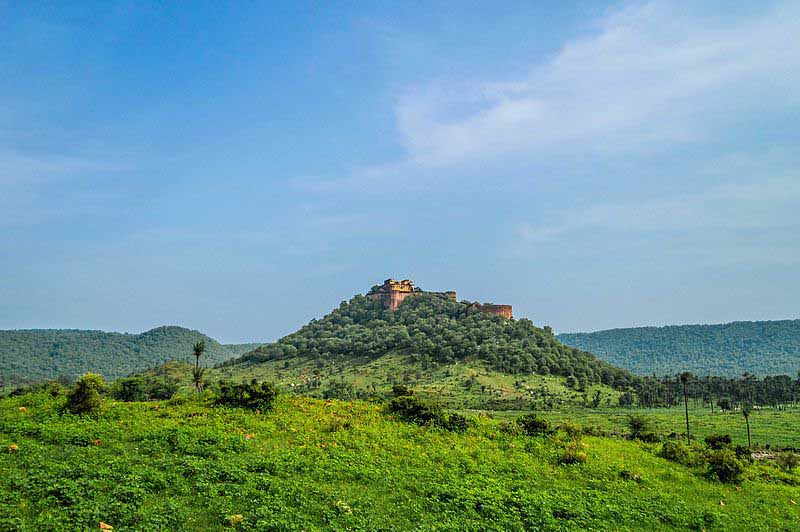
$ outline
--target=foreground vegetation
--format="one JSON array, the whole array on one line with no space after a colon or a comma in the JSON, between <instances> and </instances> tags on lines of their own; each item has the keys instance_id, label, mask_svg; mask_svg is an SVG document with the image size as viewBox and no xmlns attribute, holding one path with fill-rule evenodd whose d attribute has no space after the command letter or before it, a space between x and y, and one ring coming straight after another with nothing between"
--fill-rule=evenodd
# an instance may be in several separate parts
<instances>
[{"instance_id":1,"label":"foreground vegetation","mask_svg":"<svg viewBox=\"0 0 800 532\"><path fill-rule=\"evenodd\" d=\"M576 348L591 352L613 364L626 368L640 375L672 375L685 371L700 375L713 375L735 377L747 372L761 376L782 374L795 375L800 369L800 320L782 320L778 321L738 322L716 325L686 325L655 327L624 328L587 333L558 334L559 341Z\"/></svg>"},{"instance_id":2,"label":"foreground vegetation","mask_svg":"<svg viewBox=\"0 0 800 532\"><path fill-rule=\"evenodd\" d=\"M87 371L97 372L109 379L119 378L134 372L154 367L174 358L186 359L194 344L201 341L205 342L207 362L213 364L241 355L255 348L259 344L223 345L199 332L180 327L169 326L156 328L140 334L128 334L98 331L72 330L0 330L0 391L23 384L46 379L64 378L65 382L70 382Z\"/></svg>"},{"instance_id":3,"label":"foreground vegetation","mask_svg":"<svg viewBox=\"0 0 800 532\"><path fill-rule=\"evenodd\" d=\"M711 479L706 465L687 461L687 465L663 458L662 444L586 435L571 422L549 423L546 431L536 432L541 424L497 421L478 416L457 424L451 416L422 426L412 422L420 410L410 397L396 403L393 409L382 404L279 396L273 410L254 410L242 388L228 387L226 391L197 393L184 389L169 401L122 403L103 397L96 413L80 416L65 409L76 394L67 395L54 386L0 400L0 529L41 530L97 529L101 521L119 530L203 530L442 529L450 530L595 529L795 530L800 524L800 477L768 461L748 464L735 484ZM271 406L274 398L269 387L257 394ZM705 456L700 449L687 456Z\"/></svg>"}]
</instances>

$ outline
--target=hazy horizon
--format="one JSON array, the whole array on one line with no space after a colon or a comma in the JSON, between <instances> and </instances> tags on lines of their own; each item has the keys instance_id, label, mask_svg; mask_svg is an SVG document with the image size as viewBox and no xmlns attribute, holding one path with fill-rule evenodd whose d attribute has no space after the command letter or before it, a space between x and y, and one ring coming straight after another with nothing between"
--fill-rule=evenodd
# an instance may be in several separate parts
<instances>
[{"instance_id":1,"label":"hazy horizon","mask_svg":"<svg viewBox=\"0 0 800 532\"><path fill-rule=\"evenodd\" d=\"M54 5L0 2L0 99L0 329L61 328L140 332L168 323L196 329L226 344L275 340L389 277L410 278L426 290L457 290L459 298L514 305L514 314L561 332L586 332L629 327L797 319L800 296L800 127L800 5L786 1L740 4L650 1L505 3L454 7L447 2L393 7L287 3L221 5L202 1L191 6L89 2Z\"/></svg>"}]
</instances>

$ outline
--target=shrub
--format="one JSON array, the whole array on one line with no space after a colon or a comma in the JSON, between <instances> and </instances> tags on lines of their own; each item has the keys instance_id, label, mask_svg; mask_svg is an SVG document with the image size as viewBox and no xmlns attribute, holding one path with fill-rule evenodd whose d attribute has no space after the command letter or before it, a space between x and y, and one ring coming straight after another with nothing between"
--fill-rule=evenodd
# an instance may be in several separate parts
<instances>
[{"instance_id":1,"label":"shrub","mask_svg":"<svg viewBox=\"0 0 800 532\"><path fill-rule=\"evenodd\" d=\"M527 436L537 436L549 434L551 432L547 420L538 418L535 413L530 413L517 418L516 423Z\"/></svg>"},{"instance_id":2,"label":"shrub","mask_svg":"<svg viewBox=\"0 0 800 532\"><path fill-rule=\"evenodd\" d=\"M142 401L146 400L147 396L144 387L144 380L139 377L127 378L119 379L112 384L111 390L111 394L114 399L127 402Z\"/></svg>"},{"instance_id":3,"label":"shrub","mask_svg":"<svg viewBox=\"0 0 800 532\"><path fill-rule=\"evenodd\" d=\"M255 378L249 383L244 383L240 384L225 382L221 382L219 394L216 400L217 404L255 410L271 410L279 393L277 389L269 383L265 382L258 382Z\"/></svg>"},{"instance_id":4,"label":"shrub","mask_svg":"<svg viewBox=\"0 0 800 532\"><path fill-rule=\"evenodd\" d=\"M659 436L654 432L652 420L648 417L638 413L632 413L627 416L626 422L629 429L629 439L637 439L649 443L654 443L660 440Z\"/></svg>"},{"instance_id":5,"label":"shrub","mask_svg":"<svg viewBox=\"0 0 800 532\"><path fill-rule=\"evenodd\" d=\"M570 419L565 419L562 423L560 427L566 434L569 439L575 441L579 441L583 435L583 431L580 426Z\"/></svg>"},{"instance_id":6,"label":"shrub","mask_svg":"<svg viewBox=\"0 0 800 532\"><path fill-rule=\"evenodd\" d=\"M732 450L727 449L709 451L705 457L709 467L709 474L716 477L722 482L734 482L738 481L744 471L745 467Z\"/></svg>"},{"instance_id":7,"label":"shrub","mask_svg":"<svg viewBox=\"0 0 800 532\"><path fill-rule=\"evenodd\" d=\"M444 423L443 428L449 431L462 433L466 431L469 427L473 425L472 421L464 416L459 414L454 413L449 415Z\"/></svg>"},{"instance_id":8,"label":"shrub","mask_svg":"<svg viewBox=\"0 0 800 532\"><path fill-rule=\"evenodd\" d=\"M752 462L752 450L747 446L740 445L736 445L733 449L736 456L739 460L743 460L748 462Z\"/></svg>"},{"instance_id":9,"label":"shrub","mask_svg":"<svg viewBox=\"0 0 800 532\"><path fill-rule=\"evenodd\" d=\"M684 465L690 465L694 462L690 448L682 442L669 440L663 443L662 448L659 454L662 457L670 461Z\"/></svg>"},{"instance_id":10,"label":"shrub","mask_svg":"<svg viewBox=\"0 0 800 532\"><path fill-rule=\"evenodd\" d=\"M711 435L704 438L705 444L710 448L715 450L719 450L726 447L731 444L732 440L730 434L720 434L718 435Z\"/></svg>"},{"instance_id":11,"label":"shrub","mask_svg":"<svg viewBox=\"0 0 800 532\"><path fill-rule=\"evenodd\" d=\"M329 385L323 392L323 398L326 399L353 400L356 396L356 391L351 383L343 381L332 381Z\"/></svg>"},{"instance_id":12,"label":"shrub","mask_svg":"<svg viewBox=\"0 0 800 532\"><path fill-rule=\"evenodd\" d=\"M526 432L520 424L506 421L503 421L498 424L498 429L501 433L506 434L513 436L518 436Z\"/></svg>"},{"instance_id":13,"label":"shrub","mask_svg":"<svg viewBox=\"0 0 800 532\"><path fill-rule=\"evenodd\" d=\"M392 393L394 397L409 396L414 394L413 390L402 384L394 384L392 388Z\"/></svg>"},{"instance_id":14,"label":"shrub","mask_svg":"<svg viewBox=\"0 0 800 532\"><path fill-rule=\"evenodd\" d=\"M173 378L152 376L147 375L124 378L116 380L111 386L111 394L115 399L127 402L170 399L178 390L178 380Z\"/></svg>"},{"instance_id":15,"label":"shrub","mask_svg":"<svg viewBox=\"0 0 800 532\"><path fill-rule=\"evenodd\" d=\"M790 451L780 453L776 458L776 464L787 472L792 472L800 463L800 455Z\"/></svg>"},{"instance_id":16,"label":"shrub","mask_svg":"<svg viewBox=\"0 0 800 532\"><path fill-rule=\"evenodd\" d=\"M424 401L417 397L413 396L402 396L392 399L387 406L387 411L395 415L400 419L404 421L415 423L419 425L443 425L445 420L444 414L441 407L438 404Z\"/></svg>"},{"instance_id":17,"label":"shrub","mask_svg":"<svg viewBox=\"0 0 800 532\"><path fill-rule=\"evenodd\" d=\"M578 441L571 441L567 445L559 458L559 463L564 464L586 463L588 459L588 455L585 451L586 447L587 447L585 443Z\"/></svg>"},{"instance_id":18,"label":"shrub","mask_svg":"<svg viewBox=\"0 0 800 532\"><path fill-rule=\"evenodd\" d=\"M105 388L105 382L102 376L92 373L87 373L76 381L75 385L68 395L65 407L71 413L82 415L90 415L99 412L101 405L101 393Z\"/></svg>"}]
</instances>

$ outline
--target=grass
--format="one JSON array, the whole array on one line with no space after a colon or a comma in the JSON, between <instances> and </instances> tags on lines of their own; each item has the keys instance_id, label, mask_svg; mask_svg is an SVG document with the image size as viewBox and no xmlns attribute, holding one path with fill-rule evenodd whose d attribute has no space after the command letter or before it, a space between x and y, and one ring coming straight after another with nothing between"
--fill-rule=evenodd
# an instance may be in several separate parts
<instances>
[{"instance_id":1,"label":"grass","mask_svg":"<svg viewBox=\"0 0 800 532\"><path fill-rule=\"evenodd\" d=\"M685 421L683 408L659 408L649 409L609 407L594 409L572 405L549 411L538 412L539 416L554 422L558 422L566 418L570 418L582 425L594 426L611 433L623 434L627 432L626 420L629 414L635 413L643 414L652 420L657 432L666 435L673 433L683 436L685 432ZM766 408L753 411L750 417L752 445L757 446L800 449L800 408L790 408L783 410ZM745 421L740 412L710 412L709 408L696 407L689 410L691 438L701 440L708 435L730 434L734 444L748 445ZM500 419L512 419L525 411L506 411L504 412L482 412Z\"/></svg>"},{"instance_id":2,"label":"grass","mask_svg":"<svg viewBox=\"0 0 800 532\"><path fill-rule=\"evenodd\" d=\"M0 530L64 530L97 529L100 520L113 525L115 530L548 530L796 530L800 525L800 478L765 464L751 465L739 487L708 480L697 471L657 458L653 446L613 438L585 437L587 464L560 465L558 458L568 443L566 434L535 438L503 431L503 423L478 415L475 426L462 435L390 420L377 404L282 396L274 411L261 414L210 406L208 399L195 397L159 403L106 403L102 415L90 419L58 413L63 397L31 394L0 400Z\"/></svg>"},{"instance_id":3,"label":"grass","mask_svg":"<svg viewBox=\"0 0 800 532\"><path fill-rule=\"evenodd\" d=\"M303 357L286 360L266 361L252 366L242 365L230 366L212 370L208 374L210 379L221 378L239 380L248 380L255 378L274 382L286 390L313 396L321 396L332 383L343 381L352 385L354 389L368 395L386 395L395 382L409 384L419 395L434 399L451 409L511 410L570 405L583 402L583 393L567 387L563 377L528 374L513 375L495 370L482 361L426 366L403 353L391 353L377 358L348 359L335 365L319 368L313 360ZM621 392L604 385L591 385L586 389L589 399L598 389L605 404L615 404ZM318 383L312 389L307 385L312 382Z\"/></svg>"}]
</instances>

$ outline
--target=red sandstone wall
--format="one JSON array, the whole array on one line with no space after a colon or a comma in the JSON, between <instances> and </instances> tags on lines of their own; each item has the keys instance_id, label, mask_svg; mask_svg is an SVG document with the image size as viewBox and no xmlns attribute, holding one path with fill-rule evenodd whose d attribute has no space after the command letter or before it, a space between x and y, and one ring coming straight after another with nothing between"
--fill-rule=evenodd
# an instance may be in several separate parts
<instances>
[{"instance_id":1,"label":"red sandstone wall","mask_svg":"<svg viewBox=\"0 0 800 532\"><path fill-rule=\"evenodd\" d=\"M481 304L477 308L483 312L502 316L508 319L513 319L512 305L503 305Z\"/></svg>"}]
</instances>

